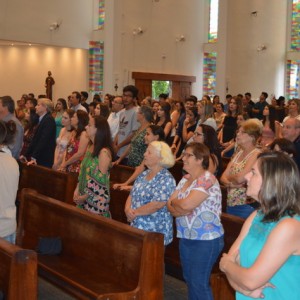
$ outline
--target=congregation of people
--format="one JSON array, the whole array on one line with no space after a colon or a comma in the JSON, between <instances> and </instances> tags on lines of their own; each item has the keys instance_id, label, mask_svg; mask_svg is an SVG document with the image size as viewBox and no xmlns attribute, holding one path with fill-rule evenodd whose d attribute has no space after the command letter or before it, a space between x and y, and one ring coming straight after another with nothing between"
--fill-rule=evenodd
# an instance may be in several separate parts
<instances>
[{"instance_id":1,"label":"congregation of people","mask_svg":"<svg viewBox=\"0 0 300 300\"><path fill-rule=\"evenodd\" d=\"M132 85L124 87L122 95L105 95L103 100L97 93L88 104L89 93L73 91L70 96L53 101L40 94L37 100L32 93L24 95L16 102L9 96L0 97L0 165L1 170L0 191L0 236L13 243L16 231L16 207L15 203L19 177L19 167L17 162L43 166L61 172L79 173L78 184L74 192L74 203L78 208L109 219L110 188L130 191L124 210L129 224L137 228L163 234L165 247L173 240L173 216L175 219L183 276L188 288L189 300L213 299L209 281L212 269L224 247L224 230L221 222L222 202L221 187L227 190L227 213L246 220L240 235L228 253L223 255L219 267L226 275L230 284L237 292L237 299L265 298L270 299L298 299L296 295L300 263L300 180L299 176L300 160L300 98L286 101L283 97L268 99L267 92L263 92L255 104L249 92L235 96L227 95L223 102L217 94L212 98L206 94L200 99L192 95L184 99L173 99L167 94L160 94L158 101L149 97L138 99L138 89ZM118 165L133 167L131 177L110 187L110 170ZM169 169L176 164L182 164L182 178L177 185Z\"/></svg>"}]
</instances>

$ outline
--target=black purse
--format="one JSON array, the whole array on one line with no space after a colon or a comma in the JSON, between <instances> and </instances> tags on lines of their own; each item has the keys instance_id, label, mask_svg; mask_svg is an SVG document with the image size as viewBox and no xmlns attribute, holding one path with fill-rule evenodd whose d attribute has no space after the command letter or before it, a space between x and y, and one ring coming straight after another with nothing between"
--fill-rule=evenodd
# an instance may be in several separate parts
<instances>
[{"instance_id":1,"label":"black purse","mask_svg":"<svg viewBox=\"0 0 300 300\"><path fill-rule=\"evenodd\" d=\"M37 249L37 253L44 255L57 255L61 253L62 249L62 242L60 237L40 237L38 243Z\"/></svg>"}]
</instances>

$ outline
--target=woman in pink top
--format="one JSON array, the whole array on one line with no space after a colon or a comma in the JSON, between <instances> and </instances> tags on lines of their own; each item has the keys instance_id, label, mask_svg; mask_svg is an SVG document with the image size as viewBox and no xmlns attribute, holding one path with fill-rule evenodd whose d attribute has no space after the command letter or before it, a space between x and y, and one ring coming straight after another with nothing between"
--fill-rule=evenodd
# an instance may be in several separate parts
<instances>
[{"instance_id":1,"label":"woman in pink top","mask_svg":"<svg viewBox=\"0 0 300 300\"><path fill-rule=\"evenodd\" d=\"M61 165L60 170L70 172L74 172L79 173L80 167L81 162L85 154L89 141L89 139L85 131L85 127L89 124L89 116L87 112L80 110L78 110L71 119L71 124L74 129L71 135L66 151L65 160Z\"/></svg>"}]
</instances>

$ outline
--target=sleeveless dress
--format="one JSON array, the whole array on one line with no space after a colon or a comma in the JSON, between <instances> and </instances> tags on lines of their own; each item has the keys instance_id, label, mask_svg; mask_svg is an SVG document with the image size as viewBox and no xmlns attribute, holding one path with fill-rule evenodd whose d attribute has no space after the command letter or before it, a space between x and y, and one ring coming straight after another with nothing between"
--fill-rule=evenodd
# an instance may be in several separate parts
<instances>
[{"instance_id":1,"label":"sleeveless dress","mask_svg":"<svg viewBox=\"0 0 300 300\"><path fill-rule=\"evenodd\" d=\"M81 165L80 173L78 178L79 182L79 191L80 195L88 194L88 197L84 204L78 206L81 208L95 214L110 218L111 216L109 210L110 195L110 191L109 174L103 174L99 169L99 160L98 156L93 157L91 151L87 150Z\"/></svg>"},{"instance_id":2,"label":"sleeveless dress","mask_svg":"<svg viewBox=\"0 0 300 300\"><path fill-rule=\"evenodd\" d=\"M63 128L62 123L62 115L58 116L55 117L56 129L56 137L57 139L59 135L62 128Z\"/></svg>"},{"instance_id":3,"label":"sleeveless dress","mask_svg":"<svg viewBox=\"0 0 300 300\"><path fill-rule=\"evenodd\" d=\"M64 138L57 138L56 141L57 154L56 161L60 163L62 162L64 154L67 148L69 141L68 139Z\"/></svg>"},{"instance_id":4,"label":"sleeveless dress","mask_svg":"<svg viewBox=\"0 0 300 300\"><path fill-rule=\"evenodd\" d=\"M243 205L247 203L246 187L241 187L239 188L229 188L228 190L227 201L227 205L230 206ZM243 170L244 169L248 159L252 153L259 152L260 152L260 150L255 148L255 149L246 156L242 161L238 162L237 162L243 151L239 151L232 161L232 165L230 170L230 174L233 175L237 174Z\"/></svg>"},{"instance_id":5,"label":"sleeveless dress","mask_svg":"<svg viewBox=\"0 0 300 300\"><path fill-rule=\"evenodd\" d=\"M135 167L139 166L142 162L144 158L144 154L147 148L147 146L144 139L146 134L146 129L144 129L133 137L131 141L131 147L130 151L128 155L128 161L127 165L131 167Z\"/></svg>"},{"instance_id":6,"label":"sleeveless dress","mask_svg":"<svg viewBox=\"0 0 300 300\"><path fill-rule=\"evenodd\" d=\"M263 292L265 296L265 300L300 300L300 291L299 287L300 279L300 255L295 256L290 256L270 280L268 281L274 285L275 285L275 289L269 288L265 288ZM252 266L265 244L270 233L280 221L267 223L260 222L264 216L260 213L258 213L254 219L247 235L241 243L240 252L240 262L241 266L247 268ZM253 299L253 298L245 296L237 292L236 295L236 300ZM300 221L300 216L296 216L295 219ZM285 217L280 220L282 220L290 217Z\"/></svg>"},{"instance_id":7,"label":"sleeveless dress","mask_svg":"<svg viewBox=\"0 0 300 300\"><path fill-rule=\"evenodd\" d=\"M228 142L234 138L236 134L237 126L237 118L232 116L227 115L224 117L223 126L224 124L223 131L223 143Z\"/></svg>"},{"instance_id":8,"label":"sleeveless dress","mask_svg":"<svg viewBox=\"0 0 300 300\"><path fill-rule=\"evenodd\" d=\"M66 153L65 160L66 161L70 158L76 153L78 152L80 140L73 136L70 140L68 144ZM66 167L66 172L72 172L79 173L80 169L80 165L83 158L82 156L80 159L74 162Z\"/></svg>"}]
</instances>

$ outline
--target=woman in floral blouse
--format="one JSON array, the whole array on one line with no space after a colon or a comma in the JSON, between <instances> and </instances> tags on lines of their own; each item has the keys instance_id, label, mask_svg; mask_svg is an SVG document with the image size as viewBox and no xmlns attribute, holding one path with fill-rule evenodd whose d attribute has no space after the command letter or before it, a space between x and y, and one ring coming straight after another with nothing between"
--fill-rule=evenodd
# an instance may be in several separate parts
<instances>
[{"instance_id":1,"label":"woman in floral blouse","mask_svg":"<svg viewBox=\"0 0 300 300\"><path fill-rule=\"evenodd\" d=\"M172 225L173 219L166 206L167 201L174 190L176 185L173 177L167 169L173 166L175 162L175 160L170 148L166 143L155 141L149 145L144 155L144 162L148 169L143 172L136 180L129 196L126 202L125 211L128 221L134 227L152 232L158 232L164 234L164 244L167 245L172 242L173 234L173 230Z\"/></svg>"},{"instance_id":2,"label":"woman in floral blouse","mask_svg":"<svg viewBox=\"0 0 300 300\"><path fill-rule=\"evenodd\" d=\"M224 233L220 220L221 210L221 192L219 184L215 176L208 171L210 153L208 148L203 144L192 142L186 146L183 156L183 168L188 174L184 176L177 186L175 191L170 198L167 205L170 212L176 218L177 236L180 239L179 246L180 257L183 271L183 275L188 287L189 300L213 300L209 281L212 268L218 257L224 245L223 233Z\"/></svg>"}]
</instances>

